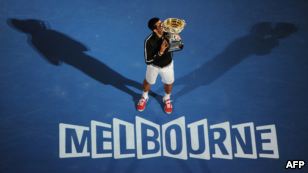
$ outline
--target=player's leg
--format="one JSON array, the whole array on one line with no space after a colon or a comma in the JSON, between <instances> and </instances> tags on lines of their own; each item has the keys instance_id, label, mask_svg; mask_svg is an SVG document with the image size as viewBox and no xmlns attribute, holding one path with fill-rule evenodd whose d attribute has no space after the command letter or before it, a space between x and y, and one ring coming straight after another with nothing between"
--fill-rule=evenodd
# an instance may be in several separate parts
<instances>
[{"instance_id":1,"label":"player's leg","mask_svg":"<svg viewBox=\"0 0 308 173\"><path fill-rule=\"evenodd\" d=\"M165 95L163 99L165 100L170 99L171 94L172 90L173 84L164 84L164 87Z\"/></svg>"},{"instance_id":2,"label":"player's leg","mask_svg":"<svg viewBox=\"0 0 308 173\"><path fill-rule=\"evenodd\" d=\"M142 96L147 99L149 98L148 94L150 90L151 86L152 85L148 83L146 79L144 79L143 86L143 91Z\"/></svg>"},{"instance_id":3,"label":"player's leg","mask_svg":"<svg viewBox=\"0 0 308 173\"><path fill-rule=\"evenodd\" d=\"M137 105L137 110L141 112L142 111L145 109L146 105L147 102L149 98L148 94L150 90L151 86L151 85L155 84L157 76L158 76L158 68L151 65L147 65L146 75L145 79L143 83L143 92L141 97Z\"/></svg>"},{"instance_id":4,"label":"player's leg","mask_svg":"<svg viewBox=\"0 0 308 173\"><path fill-rule=\"evenodd\" d=\"M160 70L160 74L162 78L162 82L164 83L165 96L163 97L163 101L165 105L164 107L164 111L168 114L172 113L173 109L173 107L171 101L171 97L172 89L174 81L174 71L173 62L170 62L172 63L168 66Z\"/></svg>"}]
</instances>

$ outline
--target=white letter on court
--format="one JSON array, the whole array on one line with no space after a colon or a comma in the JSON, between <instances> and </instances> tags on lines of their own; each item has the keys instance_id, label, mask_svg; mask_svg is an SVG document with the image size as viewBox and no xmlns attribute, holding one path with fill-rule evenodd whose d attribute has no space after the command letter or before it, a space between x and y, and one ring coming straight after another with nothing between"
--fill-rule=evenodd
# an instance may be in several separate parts
<instances>
[{"instance_id":1,"label":"white letter on court","mask_svg":"<svg viewBox=\"0 0 308 173\"><path fill-rule=\"evenodd\" d=\"M274 158L278 159L279 157L278 147L277 140L276 128L275 125L267 125L265 126L260 126L256 127L257 132L258 131L263 130L270 130L270 132L265 133L261 133L261 140L269 140L269 142L263 143L262 144L262 149L264 150L268 150L273 152L273 154L261 153L259 153L259 157L268 158Z\"/></svg>"},{"instance_id":2,"label":"white letter on court","mask_svg":"<svg viewBox=\"0 0 308 173\"><path fill-rule=\"evenodd\" d=\"M87 146L88 139L85 139L84 143L83 144L82 152L77 152L76 145L81 145L82 139L85 131L89 131L89 127L73 125L61 123L59 125L59 151L60 149L59 156L60 158L64 158L81 157L85 157L90 156L90 152L88 151ZM77 137L77 141L73 141L75 140L72 138L70 139L71 143L71 152L69 153L66 152L66 138L68 137L65 130L70 129L75 131Z\"/></svg>"},{"instance_id":3,"label":"white letter on court","mask_svg":"<svg viewBox=\"0 0 308 173\"><path fill-rule=\"evenodd\" d=\"M249 136L251 137L251 141L250 141L252 146L248 146L251 147L252 147L252 152L251 154L247 153L244 153L243 149L240 144L239 141L239 139L235 138L236 144L236 153L234 153L235 157L244 158L256 159L257 157L256 145L255 134L254 125L251 121L251 123L246 123L235 125L232 126L233 129L237 129L237 130L239 133L241 138L245 144L247 144L247 140L245 137L245 128L249 127L250 132Z\"/></svg>"},{"instance_id":4,"label":"white letter on court","mask_svg":"<svg viewBox=\"0 0 308 173\"><path fill-rule=\"evenodd\" d=\"M163 155L167 157L177 158L180 159L187 160L187 146L186 133L185 122L185 118L184 116L174 120L167 123L162 126L163 149ZM178 154L174 154L169 152L167 148L168 147L170 150L178 152ZM181 137L182 141L178 141L182 143L177 143L177 138L180 137ZM170 140L170 146L166 146L167 144L166 140ZM173 127L179 127L177 132L175 128L168 130L170 129L167 129ZM176 151L178 147L181 147L181 151ZM167 135L166 132L169 132Z\"/></svg>"},{"instance_id":5,"label":"white letter on court","mask_svg":"<svg viewBox=\"0 0 308 173\"><path fill-rule=\"evenodd\" d=\"M199 126L203 126L204 132L204 140L205 148L203 153L197 154L189 153L189 156L192 158L204 159L209 160L210 158L210 152L209 141L208 130L208 126L207 119L202 119L204 120L199 120L199 121L188 124L188 128L190 129L191 143L191 145L192 149L197 150L199 149L200 145L199 145L201 141L200 140L198 132L198 128Z\"/></svg>"},{"instance_id":6,"label":"white letter on court","mask_svg":"<svg viewBox=\"0 0 308 173\"><path fill-rule=\"evenodd\" d=\"M121 140L125 140L126 146L121 146L123 147L127 150L135 149L135 140L134 129L134 125L131 123L126 122L116 118L113 118L113 131L114 137L113 135L114 140L113 144L114 148L114 157L115 159L126 158L135 157L135 153L123 154L121 154L120 147L121 149L120 140L120 125L121 125L125 126L125 130L126 132L125 136L122 136Z\"/></svg>"},{"instance_id":7,"label":"white letter on court","mask_svg":"<svg viewBox=\"0 0 308 173\"><path fill-rule=\"evenodd\" d=\"M229 122L225 122L223 123L212 125L211 124L210 129L222 129L225 134L224 135L226 136L223 136L224 139L219 139L223 137L222 136L222 134L216 131L215 133L214 131L214 139L217 140L222 140L220 144L221 145L217 144L214 145L215 151L215 153L211 156L214 158L231 159L233 159L232 150L231 138L230 131L230 124ZM223 154L221 149L220 146L220 145L226 149L227 154Z\"/></svg>"},{"instance_id":8,"label":"white letter on court","mask_svg":"<svg viewBox=\"0 0 308 173\"><path fill-rule=\"evenodd\" d=\"M140 117L136 116L136 128L137 154L137 158L140 159L144 159L148 158L157 157L161 156L161 146L160 131L160 127L159 125L149 121ZM155 151L155 148L158 147L157 152L151 153L143 153L143 136L148 137L152 140L146 140L146 145L148 150ZM152 130L148 128L147 127L146 131L142 131L142 125L145 125L153 128ZM156 136L155 134L156 131Z\"/></svg>"},{"instance_id":9,"label":"white letter on court","mask_svg":"<svg viewBox=\"0 0 308 173\"><path fill-rule=\"evenodd\" d=\"M91 154L92 158L103 158L112 157L112 153L100 153L102 154L97 153L97 127L104 127L110 129L111 129L111 125L109 124L104 123L92 120L91 123L91 148L92 146ZM102 143L103 149L111 150L112 148L112 143L109 141L105 141ZM111 137L112 135L110 131L102 131L102 137L105 138L111 139L113 137Z\"/></svg>"}]
</instances>

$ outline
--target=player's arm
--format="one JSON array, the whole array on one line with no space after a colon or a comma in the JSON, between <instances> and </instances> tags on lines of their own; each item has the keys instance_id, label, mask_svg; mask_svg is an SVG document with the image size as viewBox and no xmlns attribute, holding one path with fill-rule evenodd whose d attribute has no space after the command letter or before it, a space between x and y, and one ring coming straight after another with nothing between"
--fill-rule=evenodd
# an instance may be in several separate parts
<instances>
[{"instance_id":1,"label":"player's arm","mask_svg":"<svg viewBox=\"0 0 308 173\"><path fill-rule=\"evenodd\" d=\"M160 55L160 56L164 54L165 50L169 47L169 44L167 40L165 38L162 43L158 54Z\"/></svg>"},{"instance_id":2,"label":"player's arm","mask_svg":"<svg viewBox=\"0 0 308 173\"><path fill-rule=\"evenodd\" d=\"M153 48L152 43L151 45L150 41L146 41L145 46L145 59L147 64L149 64L153 63L154 60L161 57L164 53L166 49L167 49L169 45L167 41L165 40L164 40L160 47L159 51L155 51Z\"/></svg>"},{"instance_id":3,"label":"player's arm","mask_svg":"<svg viewBox=\"0 0 308 173\"><path fill-rule=\"evenodd\" d=\"M150 41L146 41L145 44L145 50L144 55L145 53L145 58L146 64L149 64L153 63L155 59L159 57L159 52L155 52L155 50L154 50L152 45L151 45Z\"/></svg>"}]
</instances>

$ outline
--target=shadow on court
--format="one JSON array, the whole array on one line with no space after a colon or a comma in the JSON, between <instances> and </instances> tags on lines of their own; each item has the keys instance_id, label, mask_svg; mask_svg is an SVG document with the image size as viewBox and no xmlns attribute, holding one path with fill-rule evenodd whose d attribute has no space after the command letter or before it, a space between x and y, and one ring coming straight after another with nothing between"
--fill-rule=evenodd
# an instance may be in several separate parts
<instances>
[{"instance_id":1,"label":"shadow on court","mask_svg":"<svg viewBox=\"0 0 308 173\"><path fill-rule=\"evenodd\" d=\"M99 82L105 85L110 85L128 94L132 97L134 102L136 103L140 96L142 84L127 78L122 75L109 67L104 63L91 56L85 53L89 50L85 45L62 33L52 29L46 25L45 21L30 19L26 20L12 19L7 20L8 25L18 30L19 31L28 35L28 43L38 52L51 64L58 66L64 63L68 64L94 79ZM152 92L149 94L154 97L158 100L162 97ZM130 89L129 86L140 90L140 93L137 93Z\"/></svg>"},{"instance_id":2,"label":"shadow on court","mask_svg":"<svg viewBox=\"0 0 308 173\"><path fill-rule=\"evenodd\" d=\"M178 98L201 86L208 85L215 81L223 75L228 71L240 63L246 58L253 55L262 56L270 54L273 49L279 46L279 41L287 37L293 33L297 32L297 28L294 24L288 23L276 23L276 24L269 22L260 22L251 27L250 32L246 35L242 37L236 39L227 46L222 52L212 59L205 63L195 70L184 76L179 78L175 82L176 85L181 85L184 87L180 91L175 94L175 98Z\"/></svg>"}]
</instances>

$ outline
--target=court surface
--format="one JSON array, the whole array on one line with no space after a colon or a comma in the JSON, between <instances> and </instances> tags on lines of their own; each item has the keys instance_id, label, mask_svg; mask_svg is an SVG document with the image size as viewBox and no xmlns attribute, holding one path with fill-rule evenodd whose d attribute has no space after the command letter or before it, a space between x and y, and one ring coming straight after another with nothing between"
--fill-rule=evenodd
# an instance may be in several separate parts
<instances>
[{"instance_id":1,"label":"court surface","mask_svg":"<svg viewBox=\"0 0 308 173\"><path fill-rule=\"evenodd\" d=\"M219 0L164 1L160 0L153 1L65 0L60 1L48 0L30 0L26 1L8 0L0 0L0 95L0 151L1 155L0 172L7 173L21 172L26 173L82 172L119 173L123 172L136 173L165 173L169 172L186 173L238 173L307 172L307 166L300 170L285 170L287 160L308 160L308 138L307 133L308 91L308 3L304 0L252 0L248 1L242 0L225 1ZM279 158L259 158L261 142L258 138L257 159L237 158L231 153L232 159L213 158L211 153L209 160L190 158L184 160L161 156L147 159L128 158L124 159L83 157L75 158L59 158L59 123L91 127L91 120L112 124L113 117L135 125L136 115L161 126L178 118L185 117L186 125L206 118L209 126L226 122L234 125L251 122L255 127L275 124ZM185 44L184 50L174 53L175 81L172 95L174 111L171 115L165 114L162 108L161 98L164 94L160 77L152 88L153 93L145 111L141 113L135 110L135 105L141 93L141 84L144 78L146 67L144 61L144 40L150 33L146 23L153 15L162 18L175 17L184 19L187 25L181 34ZM214 141L210 140L210 146L214 146ZM232 151L236 148L233 142Z\"/></svg>"}]
</instances>

